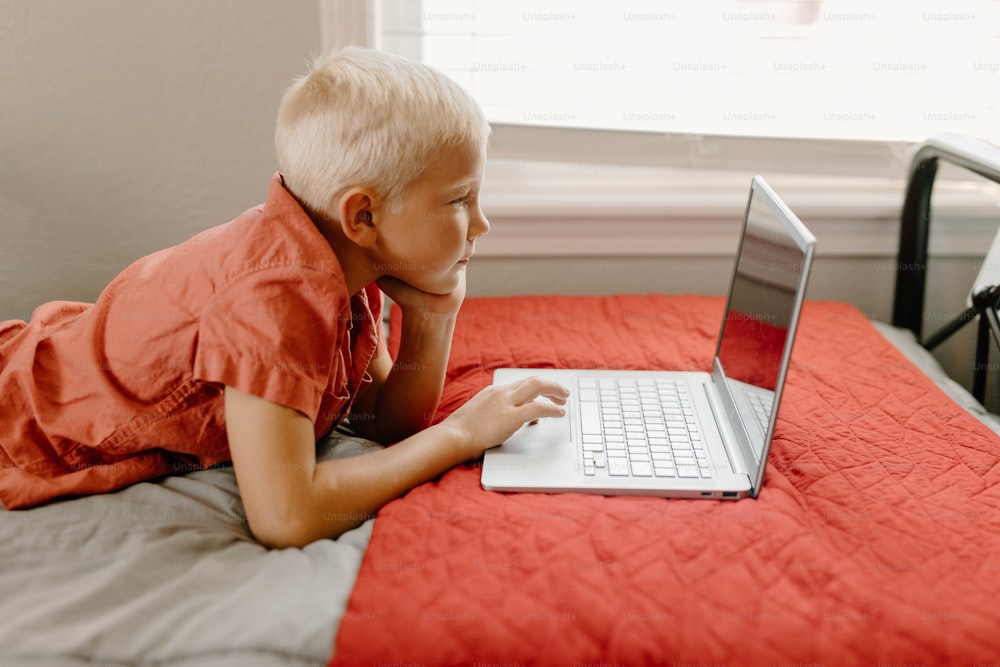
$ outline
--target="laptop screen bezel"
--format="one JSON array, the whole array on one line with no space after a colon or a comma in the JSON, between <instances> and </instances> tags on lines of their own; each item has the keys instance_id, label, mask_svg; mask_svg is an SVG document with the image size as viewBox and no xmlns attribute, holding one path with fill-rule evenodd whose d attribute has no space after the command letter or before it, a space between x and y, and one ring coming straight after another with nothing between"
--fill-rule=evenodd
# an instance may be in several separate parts
<instances>
[{"instance_id":1,"label":"laptop screen bezel","mask_svg":"<svg viewBox=\"0 0 1000 667\"><path fill-rule=\"evenodd\" d=\"M752 180L727 299L713 361L712 376L739 452L751 477L751 496L756 497L760 489L773 436L778 411L809 276L815 244L815 237L779 197L761 176L755 175ZM776 381L771 412L759 455L753 446L739 411L719 356L738 275L740 260L754 198L765 203L780 223L790 239L803 254L803 262L796 286L793 306Z\"/></svg>"}]
</instances>

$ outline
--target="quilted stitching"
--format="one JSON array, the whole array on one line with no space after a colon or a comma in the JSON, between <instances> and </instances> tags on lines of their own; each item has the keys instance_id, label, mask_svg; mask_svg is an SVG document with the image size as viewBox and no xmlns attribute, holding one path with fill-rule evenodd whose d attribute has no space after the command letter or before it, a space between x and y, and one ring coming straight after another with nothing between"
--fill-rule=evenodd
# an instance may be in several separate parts
<instances>
[{"instance_id":1,"label":"quilted stitching","mask_svg":"<svg viewBox=\"0 0 1000 667\"><path fill-rule=\"evenodd\" d=\"M337 643L332 664L411 663L436 664L648 664L689 663L762 664L821 661L830 664L993 662L1000 653L1000 606L1000 472L997 437L953 403L881 337L857 310L845 304L810 302L804 311L761 497L736 502L588 496L580 494L500 494L480 489L478 464L459 467L386 506L380 514ZM644 295L608 297L520 297L467 300L458 322L441 417L490 381L490 370L501 365L708 369L723 303L719 298Z\"/></svg>"}]
</instances>

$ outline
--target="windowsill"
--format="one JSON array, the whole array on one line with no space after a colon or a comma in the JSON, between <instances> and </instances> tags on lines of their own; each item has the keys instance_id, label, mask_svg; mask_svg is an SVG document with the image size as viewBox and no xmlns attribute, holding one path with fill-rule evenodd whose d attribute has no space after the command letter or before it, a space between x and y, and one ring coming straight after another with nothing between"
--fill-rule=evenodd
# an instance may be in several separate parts
<instances>
[{"instance_id":1,"label":"windowsill","mask_svg":"<svg viewBox=\"0 0 1000 667\"><path fill-rule=\"evenodd\" d=\"M563 256L620 256L731 255L735 250L752 173L595 164L489 160L481 203L494 228L478 245L477 254L487 257ZM897 251L898 226L905 188L904 178L813 176L764 173L765 178L816 235L818 255L863 256L894 256ZM962 180L964 172L942 168L934 193L935 218L932 226L931 253L955 256L981 257L995 234L1000 214L1000 187L988 182Z\"/></svg>"}]
</instances>

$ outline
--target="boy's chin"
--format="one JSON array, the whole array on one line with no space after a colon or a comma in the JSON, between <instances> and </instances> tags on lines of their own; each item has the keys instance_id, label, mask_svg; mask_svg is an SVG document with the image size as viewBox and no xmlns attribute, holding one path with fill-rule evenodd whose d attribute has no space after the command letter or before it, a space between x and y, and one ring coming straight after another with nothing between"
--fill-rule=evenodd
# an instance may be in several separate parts
<instances>
[{"instance_id":1,"label":"boy's chin","mask_svg":"<svg viewBox=\"0 0 1000 667\"><path fill-rule=\"evenodd\" d=\"M448 295L458 288L460 280L458 270L443 277L430 281L425 284L413 286L425 292L437 295Z\"/></svg>"},{"instance_id":2,"label":"boy's chin","mask_svg":"<svg viewBox=\"0 0 1000 667\"><path fill-rule=\"evenodd\" d=\"M420 289L430 294L445 296L451 294L458 286L458 280L453 280L446 284L439 282Z\"/></svg>"}]
</instances>

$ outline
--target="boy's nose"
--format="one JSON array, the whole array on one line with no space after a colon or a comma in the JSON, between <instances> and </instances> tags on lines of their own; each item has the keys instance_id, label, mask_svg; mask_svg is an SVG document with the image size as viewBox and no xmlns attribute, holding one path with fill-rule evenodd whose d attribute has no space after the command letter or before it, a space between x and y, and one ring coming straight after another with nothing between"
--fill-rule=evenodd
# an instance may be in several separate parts
<instances>
[{"instance_id":1,"label":"boy's nose","mask_svg":"<svg viewBox=\"0 0 1000 667\"><path fill-rule=\"evenodd\" d=\"M488 220L481 210L480 210L470 226L470 239L473 240L485 235L489 232L491 226Z\"/></svg>"}]
</instances>

